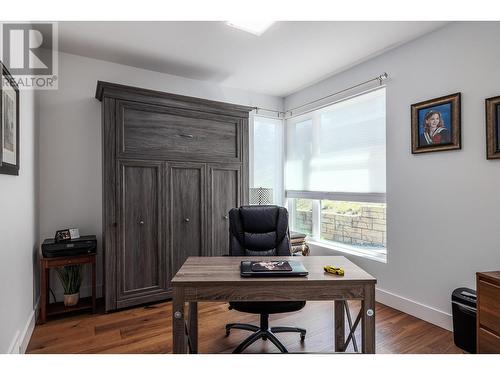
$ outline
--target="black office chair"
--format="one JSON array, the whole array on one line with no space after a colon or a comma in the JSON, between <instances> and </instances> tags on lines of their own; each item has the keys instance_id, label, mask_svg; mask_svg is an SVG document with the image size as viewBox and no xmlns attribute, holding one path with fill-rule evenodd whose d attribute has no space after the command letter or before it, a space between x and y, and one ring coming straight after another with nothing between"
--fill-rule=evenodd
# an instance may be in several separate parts
<instances>
[{"instance_id":1,"label":"black office chair","mask_svg":"<svg viewBox=\"0 0 500 375\"><path fill-rule=\"evenodd\" d=\"M288 223L288 213L285 207L271 206L243 206L229 211L230 224L229 228L230 236L230 256L291 256ZM240 353L246 348L259 339L269 340L283 353L289 352L274 334L281 332L298 332L302 342L305 338L306 329L291 327L269 327L269 314L283 313L297 311L305 307L305 301L262 302L230 302L230 309L253 314L260 314L260 327L249 324L234 323L226 325L226 337L230 334L231 329L241 329L254 332L241 343L232 353Z\"/></svg>"}]
</instances>

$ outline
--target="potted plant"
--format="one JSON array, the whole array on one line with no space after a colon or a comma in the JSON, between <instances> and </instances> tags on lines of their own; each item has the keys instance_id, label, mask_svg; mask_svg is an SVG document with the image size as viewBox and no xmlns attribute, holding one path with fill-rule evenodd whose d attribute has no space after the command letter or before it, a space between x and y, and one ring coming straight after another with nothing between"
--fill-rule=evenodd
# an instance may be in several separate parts
<instances>
[{"instance_id":1,"label":"potted plant","mask_svg":"<svg viewBox=\"0 0 500 375\"><path fill-rule=\"evenodd\" d=\"M57 273L60 280L63 286L64 290L64 305L68 307L78 304L80 287L82 282L82 265L71 265L70 266L66 266L57 269Z\"/></svg>"}]
</instances>

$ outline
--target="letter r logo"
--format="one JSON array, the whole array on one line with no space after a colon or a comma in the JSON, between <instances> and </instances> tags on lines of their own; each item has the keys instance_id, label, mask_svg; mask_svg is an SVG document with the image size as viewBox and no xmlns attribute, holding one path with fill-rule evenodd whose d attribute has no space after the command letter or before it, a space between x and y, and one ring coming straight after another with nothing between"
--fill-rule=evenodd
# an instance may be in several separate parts
<instances>
[{"instance_id":1,"label":"letter r logo","mask_svg":"<svg viewBox=\"0 0 500 375\"><path fill-rule=\"evenodd\" d=\"M37 23L33 24L21 23L17 24L3 23L3 62L10 71L12 75L53 75L53 25L50 23Z\"/></svg>"}]
</instances>

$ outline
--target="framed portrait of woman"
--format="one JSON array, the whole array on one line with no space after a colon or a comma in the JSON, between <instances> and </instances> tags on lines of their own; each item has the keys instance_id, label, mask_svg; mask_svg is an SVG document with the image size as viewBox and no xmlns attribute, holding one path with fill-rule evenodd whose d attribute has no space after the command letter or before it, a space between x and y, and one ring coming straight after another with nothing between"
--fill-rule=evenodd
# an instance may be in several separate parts
<instances>
[{"instance_id":1,"label":"framed portrait of woman","mask_svg":"<svg viewBox=\"0 0 500 375\"><path fill-rule=\"evenodd\" d=\"M486 137L487 159L500 159L500 96L499 96L486 99Z\"/></svg>"},{"instance_id":2,"label":"framed portrait of woman","mask_svg":"<svg viewBox=\"0 0 500 375\"><path fill-rule=\"evenodd\" d=\"M411 133L412 153L415 154L429 152L453 150L461 149L461 93L453 94L425 101L411 105Z\"/></svg>"},{"instance_id":3,"label":"framed portrait of woman","mask_svg":"<svg viewBox=\"0 0 500 375\"><path fill-rule=\"evenodd\" d=\"M1 76L0 95L0 118L1 122L0 131L0 174L18 175L20 162L19 159L19 90L17 85L5 66L0 63L0 67L2 72Z\"/></svg>"}]
</instances>

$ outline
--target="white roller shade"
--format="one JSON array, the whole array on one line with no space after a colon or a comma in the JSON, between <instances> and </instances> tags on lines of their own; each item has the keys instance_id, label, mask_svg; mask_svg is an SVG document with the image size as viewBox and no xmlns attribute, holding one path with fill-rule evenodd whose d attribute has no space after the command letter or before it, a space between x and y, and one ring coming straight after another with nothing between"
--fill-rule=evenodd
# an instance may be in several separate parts
<instances>
[{"instance_id":1,"label":"white roller shade","mask_svg":"<svg viewBox=\"0 0 500 375\"><path fill-rule=\"evenodd\" d=\"M286 191L361 193L386 193L386 137L385 88L381 88L337 103L324 108L287 120L286 183Z\"/></svg>"}]
</instances>

